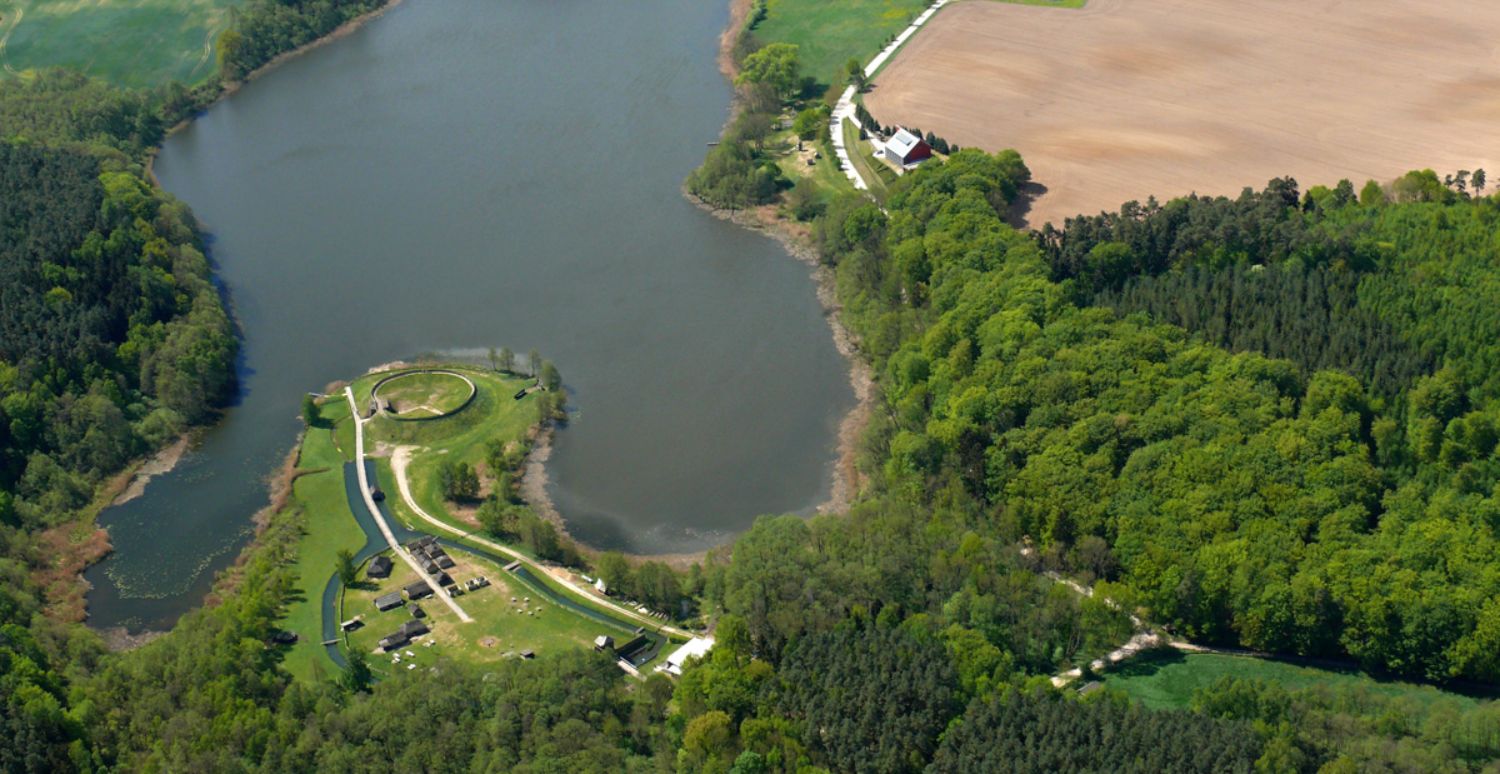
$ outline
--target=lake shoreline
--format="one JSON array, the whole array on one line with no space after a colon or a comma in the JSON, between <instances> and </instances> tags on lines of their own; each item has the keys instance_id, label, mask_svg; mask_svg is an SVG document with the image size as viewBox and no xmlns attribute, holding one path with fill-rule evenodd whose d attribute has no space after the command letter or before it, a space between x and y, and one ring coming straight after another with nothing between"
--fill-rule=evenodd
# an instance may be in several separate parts
<instances>
[{"instance_id":1,"label":"lake shoreline","mask_svg":"<svg viewBox=\"0 0 1500 774\"><path fill-rule=\"evenodd\" d=\"M839 421L836 456L831 462L831 481L828 500L811 506L819 512L844 510L860 487L854 461L856 444L868 420L873 390L868 366L858 356L856 344L839 319L832 272L819 265L815 252L787 223L755 223L742 218L729 218L739 225L764 231L795 258L809 265L819 301L828 319L836 348L848 362L849 378L857 404ZM240 80L223 84L216 96L192 115L170 128L165 137L177 134L219 102L275 68L315 48L347 36L400 4L402 0L391 0L380 7L348 21L323 36L278 55ZM560 423L550 422L538 430L533 449L526 459L521 484L527 501L572 540L566 522L545 490L548 482L544 465L552 449L553 434ZM266 515L276 510L277 491L289 485L291 477L284 465L267 474L267 503L251 518L256 534L238 551L236 561L216 574L231 574L247 554L255 548ZM753 6L753 0L730 0L730 18L719 38L718 68L729 77L733 75L732 48ZM725 543L694 552L676 553L626 553L636 561L661 561L678 568L685 568L729 544ZM153 168L160 144L148 153L144 172L153 185L162 188ZM742 109L737 95L729 106L730 121ZM81 572L104 557L92 557L76 574L78 583L85 583ZM602 550L573 540L588 555L597 555ZM170 449L192 437L189 432L173 442ZM212 593L202 604L211 605L217 601ZM727 217L727 213L715 212L715 217ZM91 518L88 526L98 528Z\"/></svg>"},{"instance_id":2,"label":"lake shoreline","mask_svg":"<svg viewBox=\"0 0 1500 774\"><path fill-rule=\"evenodd\" d=\"M809 266L817 297L830 327L835 347L848 364L848 377L856 402L840 422L829 499L814 508L819 513L842 512L851 505L864 483L857 464L859 445L873 413L875 394L874 373L860 352L858 339L843 323L841 305L838 300L835 275L832 268L822 263L805 230L797 223L779 216L774 205L765 205L747 210L732 211L716 208L691 195L684 185L682 193L689 201L714 216L748 229L762 233L778 242L791 257ZM721 72L731 83L738 73L733 52L756 0L729 0L729 20L719 39L718 60ZM744 107L736 91L725 126L726 131Z\"/></svg>"},{"instance_id":3,"label":"lake shoreline","mask_svg":"<svg viewBox=\"0 0 1500 774\"><path fill-rule=\"evenodd\" d=\"M847 510L864 484L858 470L857 461L859 443L873 412L875 388L873 371L860 353L858 340L842 321L842 306L837 299L836 278L832 268L822 263L806 235L794 227L795 223L779 218L772 204L748 210L732 211L714 208L684 191L684 195L697 206L715 217L763 234L776 241L789 256L809 267L817 298L825 316L836 349L848 364L848 379L856 401L840 421L829 498L813 507L817 513L833 513Z\"/></svg>"},{"instance_id":4,"label":"lake shoreline","mask_svg":"<svg viewBox=\"0 0 1500 774\"><path fill-rule=\"evenodd\" d=\"M548 420L532 429L530 449L520 468L519 492L522 500L542 518L553 524L561 536L572 543L581 554L593 560L609 550L593 546L573 535L566 520L561 514L547 489L550 482L545 466L551 455L554 436L561 423L555 420ZM643 553L621 552L624 556L637 562L658 561L683 571L695 563L702 562L713 548L706 548L695 552L663 553Z\"/></svg>"},{"instance_id":5,"label":"lake shoreline","mask_svg":"<svg viewBox=\"0 0 1500 774\"><path fill-rule=\"evenodd\" d=\"M93 586L83 574L114 552L107 529L98 525L98 517L105 509L126 503L141 496L153 477L170 473L189 450L197 437L223 420L221 413L208 423L186 429L167 444L142 456L102 483L96 492L96 504L87 515L65 527L94 533L89 539L72 541L64 548L62 565L69 568L67 590L60 592L62 603L50 599L46 609L64 621L89 623L86 599ZM318 47L347 36L400 4L404 0L389 0L380 7L345 22L325 35L276 56L239 80L222 84L214 98L168 129L157 144L147 152L143 171L145 178L158 190L167 193L155 174L154 162L164 142L191 124L207 110L273 69ZM243 560L263 529L267 512L274 510L278 489L290 489L291 477L284 464L268 476L268 504L250 518L256 533L236 557L235 563L219 572L233 571ZM93 629L105 636L113 649L136 647L149 641L148 630L132 636L119 626L120 631ZM225 310L232 321L235 317L232 305L225 302ZM204 225L194 212L193 219L201 229ZM212 281L219 283L216 271Z\"/></svg>"},{"instance_id":6,"label":"lake shoreline","mask_svg":"<svg viewBox=\"0 0 1500 774\"><path fill-rule=\"evenodd\" d=\"M164 190L154 172L154 164L157 154L166 140L191 125L202 114L225 99L237 93L240 89L289 61L336 40L346 37L401 4L405 0L387 0L384 5L347 21L320 37L277 55L239 80L222 83L218 92L213 98L193 111L191 115L177 122L164 133L160 142L148 151L144 169L145 175L156 188Z\"/></svg>"}]
</instances>

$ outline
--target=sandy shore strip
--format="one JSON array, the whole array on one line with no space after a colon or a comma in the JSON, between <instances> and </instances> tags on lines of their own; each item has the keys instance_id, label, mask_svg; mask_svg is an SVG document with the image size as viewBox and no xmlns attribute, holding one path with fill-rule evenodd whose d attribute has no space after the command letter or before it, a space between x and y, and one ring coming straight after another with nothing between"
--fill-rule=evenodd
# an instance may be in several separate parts
<instances>
[{"instance_id":1,"label":"sandy shore strip","mask_svg":"<svg viewBox=\"0 0 1500 774\"><path fill-rule=\"evenodd\" d=\"M187 452L191 444L190 435L184 435L172 444L153 455L137 470L124 490L110 503L111 507L121 505L139 497L144 493L146 486L153 477L171 472Z\"/></svg>"}]
</instances>

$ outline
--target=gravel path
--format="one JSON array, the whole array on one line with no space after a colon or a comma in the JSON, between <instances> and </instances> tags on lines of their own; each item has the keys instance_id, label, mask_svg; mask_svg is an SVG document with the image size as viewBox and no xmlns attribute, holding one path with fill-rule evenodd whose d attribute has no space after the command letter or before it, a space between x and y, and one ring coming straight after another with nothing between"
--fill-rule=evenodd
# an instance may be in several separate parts
<instances>
[{"instance_id":1,"label":"gravel path","mask_svg":"<svg viewBox=\"0 0 1500 774\"><path fill-rule=\"evenodd\" d=\"M831 137L841 169L858 190L868 190L869 186L855 167L844 142L842 125L845 120L855 121L855 106L856 86L850 85L841 95L831 115ZM938 11L951 0L938 0L921 14L886 47L869 62L864 69L866 78L873 77L892 55L925 24Z\"/></svg>"},{"instance_id":2,"label":"gravel path","mask_svg":"<svg viewBox=\"0 0 1500 774\"><path fill-rule=\"evenodd\" d=\"M425 572L408 551L400 545L378 507L371 493L371 489L364 463L365 455L363 426L367 420L362 418L351 387L346 387L345 391L355 423L356 467L360 489L366 505L393 552L407 563L416 574L424 580L438 598L447 604L462 622L473 622L473 618L467 614L455 600L447 594L432 576ZM404 477L399 477L404 496L406 488Z\"/></svg>"}]
</instances>

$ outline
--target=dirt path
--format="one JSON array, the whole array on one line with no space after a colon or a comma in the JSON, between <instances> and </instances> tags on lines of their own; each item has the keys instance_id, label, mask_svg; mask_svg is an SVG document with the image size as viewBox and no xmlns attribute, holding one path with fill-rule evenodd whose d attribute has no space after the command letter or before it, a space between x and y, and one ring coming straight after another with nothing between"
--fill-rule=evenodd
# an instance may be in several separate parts
<instances>
[{"instance_id":1,"label":"dirt path","mask_svg":"<svg viewBox=\"0 0 1500 774\"><path fill-rule=\"evenodd\" d=\"M355 423L355 439L356 447L355 460L360 489L367 507L394 554L404 560L419 577L423 578L436 596L446 603L462 622L468 623L474 621L451 596L447 595L432 576L425 572L413 557L398 542L371 494L371 487L365 467L364 434L363 428L366 420L362 419L351 387L346 387L345 391ZM402 494L407 496L404 473L397 477L401 484Z\"/></svg>"},{"instance_id":2,"label":"dirt path","mask_svg":"<svg viewBox=\"0 0 1500 774\"><path fill-rule=\"evenodd\" d=\"M1134 657L1144 652L1165 647L1188 653L1225 655L1264 658L1271 657L1275 654L1232 648L1221 648L1196 644L1183 640L1164 636L1154 630L1141 619L1132 613L1127 613L1136 633L1123 645L1089 664L1091 670L1097 673ZM1081 596L1094 597L1094 590L1052 571L1043 571L1044 575L1055 582L1066 586ZM1054 674L1050 679L1053 685L1060 688L1082 676L1082 668L1075 668ZM1113 600L1106 597L1105 601L1112 609L1121 610L1121 606ZM1031 549L1024 549L1024 555Z\"/></svg>"},{"instance_id":3,"label":"dirt path","mask_svg":"<svg viewBox=\"0 0 1500 774\"><path fill-rule=\"evenodd\" d=\"M412 512L425 521L432 528L441 532L471 540L489 549L518 561L536 571L548 575L575 594L594 604L605 608L634 622L652 627L672 635L684 637L694 637L692 633L644 615L606 599L602 599L573 582L566 574L559 574L540 562L501 544L455 527L432 516L417 504L411 493L407 472L412 451L419 447L401 446L394 449L391 459L392 468L402 500Z\"/></svg>"},{"instance_id":4,"label":"dirt path","mask_svg":"<svg viewBox=\"0 0 1500 774\"><path fill-rule=\"evenodd\" d=\"M1160 647L1164 644L1172 645L1176 644L1153 631L1137 616L1132 613L1127 613L1136 633L1125 644L1089 664L1090 668L1096 672L1129 659L1142 652ZM1055 572L1045 570L1043 574L1055 582L1066 586L1080 596L1087 597L1095 596L1093 590ZM1083 672L1081 666L1052 675L1051 682L1056 687L1061 687L1081 677ZM1114 600L1106 599L1106 604L1117 610L1122 609Z\"/></svg>"}]
</instances>

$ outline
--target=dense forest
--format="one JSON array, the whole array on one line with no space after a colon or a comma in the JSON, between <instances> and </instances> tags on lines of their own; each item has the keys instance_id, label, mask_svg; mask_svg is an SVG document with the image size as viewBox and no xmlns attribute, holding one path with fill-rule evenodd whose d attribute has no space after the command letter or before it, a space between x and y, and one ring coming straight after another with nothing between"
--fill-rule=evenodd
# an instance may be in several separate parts
<instances>
[{"instance_id":1,"label":"dense forest","mask_svg":"<svg viewBox=\"0 0 1500 774\"><path fill-rule=\"evenodd\" d=\"M1370 396L1356 375L1222 348L1181 327L1079 301L1078 286L1058 281L1039 241L1006 226L1000 214L1028 174L1019 157L967 150L903 178L884 211L858 196L834 201L814 234L837 274L846 313L879 369L885 401L862 451L870 489L846 515L765 518L680 585L717 617L715 650L679 680L622 681L603 658L578 653L482 670L450 663L431 676L369 685L356 670L305 686L282 673L264 639L273 631L301 513L280 517L252 551L222 605L190 614L172 635L123 656L66 656L77 677L37 706L72 706L26 728L58 760L114 767L308 770L437 769L732 771L1168 770L1173 771L1471 771L1500 761L1500 704L1414 703L1361 689L1291 689L1259 680L1226 680L1198 693L1189 711L1150 712L1106 691L1054 690L1046 676L1120 644L1133 628L1107 596L1197 638L1297 653L1354 656L1373 668L1431 677L1493 680L1493 525L1474 504L1492 497L1493 485L1465 495L1457 450L1432 456L1383 431L1395 411L1410 422L1471 409L1480 394L1449 350L1387 400ZM1104 594L1084 598L1036 571L1050 567L1092 582ZM1451 201L1448 223L1463 223L1458 208L1489 209L1489 202ZM657 570L632 569L639 584L665 584ZM1349 206L1386 210L1435 205L1379 202ZM54 646L29 648L35 659L60 658ZM1392 213L1369 213L1374 222L1404 222Z\"/></svg>"},{"instance_id":2,"label":"dense forest","mask_svg":"<svg viewBox=\"0 0 1500 774\"><path fill-rule=\"evenodd\" d=\"M43 612L52 600L42 586L81 520L90 519L98 486L132 460L155 450L193 425L210 420L233 392L237 342L189 212L147 179L146 158L168 128L219 96L223 82L243 76L249 67L375 6L369 2L325 2L295 6L266 1L240 8L233 32L241 46L215 77L195 86L172 83L150 91L121 89L62 69L0 80L0 740L0 771L56 771L107 767L119 763L111 725L96 698L124 663L107 662L97 636L65 619L80 612L73 606ZM205 690L220 675L254 664L261 674L242 673L243 702L264 698L278 679L266 655L246 662L230 650L200 651L189 628L166 647L191 651ZM258 599L269 612L281 604L273 583L261 595L245 594L210 619L219 622ZM240 622L255 639L271 619L251 617ZM187 710L170 721L193 729ZM142 708L133 718L169 720ZM234 639L233 630L216 627L214 636ZM156 693L141 698L167 708Z\"/></svg>"},{"instance_id":3,"label":"dense forest","mask_svg":"<svg viewBox=\"0 0 1500 774\"><path fill-rule=\"evenodd\" d=\"M766 521L738 540L727 567L707 579L707 596L746 621L754 652L775 663L791 643L833 627L862 610L932 623L967 643L954 656L995 649L991 686L1049 669L1037 602L994 604L992 595L1027 564L1016 548L1030 544L1042 565L1093 580L1112 597L1196 640L1288 653L1356 659L1368 669L1437 680L1500 680L1497 460L1492 396L1495 278L1495 201L1452 191L1424 172L1352 197L1350 184L1302 193L1286 179L1242 198L1148 203L1029 237L1006 226L1000 213L1027 175L1019 158L966 151L902 179L882 209L857 196L834 202L815 228L825 259L836 267L845 316L878 369L886 409L866 439L865 462L873 477L865 502L837 522ZM1369 701L1309 712L1322 724L1285 732L1282 718L1242 711L1226 718L1254 720L1264 766L1311 770L1325 764L1461 770L1495 760L1500 730L1490 709L1456 720L1475 731L1461 744L1422 729L1373 722L1392 709ZM1120 626L1103 615L1079 627L1084 637Z\"/></svg>"},{"instance_id":4,"label":"dense forest","mask_svg":"<svg viewBox=\"0 0 1500 774\"><path fill-rule=\"evenodd\" d=\"M98 480L205 418L231 392L236 344L184 208L158 195L137 176L125 171L101 171L98 159L84 153L0 144L0 268L0 390L0 486L14 495L9 511L24 526L47 526L87 503Z\"/></svg>"},{"instance_id":5,"label":"dense forest","mask_svg":"<svg viewBox=\"0 0 1500 774\"><path fill-rule=\"evenodd\" d=\"M685 576L606 553L594 562L634 595L662 602L689 596L715 621L716 648L679 679L625 680L605 656L580 652L478 669L458 663L374 684L358 653L344 673L301 684L281 669L271 638L291 589L292 555L309 513L282 510L215 589L219 603L186 615L171 634L125 654L107 654L89 631L42 614L40 530L77 515L101 477L211 412L231 387L234 341L185 209L147 184L139 161L164 127L202 103L204 90L173 86L141 95L60 73L0 86L0 441L0 770L535 771L1478 771L1500 766L1500 703L1416 702L1361 688L1298 688L1230 677L1196 693L1190 711L1148 711L1108 691L1055 690L1047 677L1117 647L1133 633L1129 611L1199 641L1355 661L1369 670L1442 682L1500 682L1500 324L1499 203L1420 171L1386 186L1299 189L1290 179L1232 198L1150 201L1027 235L1003 219L1030 174L1018 154L962 150L900 178L882 206L853 193L798 212L835 280L844 317L877 375L880 401L859 449L865 490L846 514L767 517ZM796 197L755 146L780 107L806 99L793 53L743 39L745 113L687 187L704 200L730 209ZM251 2L221 47L221 77L230 79L358 13L365 4ZM1072 575L1098 593L1083 597L1041 571ZM499 498L485 517L508 531L508 512Z\"/></svg>"}]
</instances>

